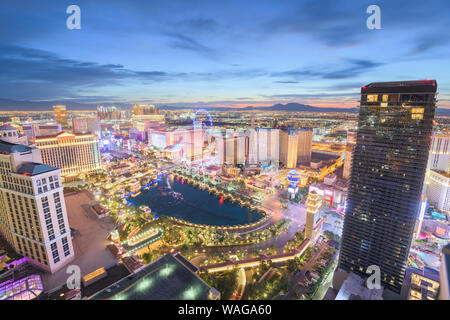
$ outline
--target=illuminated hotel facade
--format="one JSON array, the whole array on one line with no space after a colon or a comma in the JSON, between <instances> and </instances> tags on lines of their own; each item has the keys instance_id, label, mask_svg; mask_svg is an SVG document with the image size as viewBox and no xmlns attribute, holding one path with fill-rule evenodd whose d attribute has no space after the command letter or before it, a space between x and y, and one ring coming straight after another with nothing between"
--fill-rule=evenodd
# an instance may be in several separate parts
<instances>
[{"instance_id":1,"label":"illuminated hotel facade","mask_svg":"<svg viewBox=\"0 0 450 320\"><path fill-rule=\"evenodd\" d=\"M365 276L369 266L376 265L380 267L382 284L398 294L403 284L407 260L412 239L417 215L420 208L421 195L426 171L436 103L437 83L433 80L418 81L373 83L361 88L361 102L356 143L354 147L348 196L342 237L339 267L348 272L352 272Z\"/></svg>"},{"instance_id":2,"label":"illuminated hotel facade","mask_svg":"<svg viewBox=\"0 0 450 320\"><path fill-rule=\"evenodd\" d=\"M299 143L298 140L298 130L289 129L285 131L283 129L280 133L280 162L287 168L296 168L297 164L297 153Z\"/></svg>"},{"instance_id":3,"label":"illuminated hotel facade","mask_svg":"<svg viewBox=\"0 0 450 320\"><path fill-rule=\"evenodd\" d=\"M430 151L430 155L427 172L425 189L429 202L437 209L446 213L450 214L450 135L446 134L435 134L432 139Z\"/></svg>"},{"instance_id":4,"label":"illuminated hotel facade","mask_svg":"<svg viewBox=\"0 0 450 320\"><path fill-rule=\"evenodd\" d=\"M68 124L68 120L66 106L62 105L56 105L58 106L53 106L55 121L55 122L59 124L64 128L66 128Z\"/></svg>"},{"instance_id":5,"label":"illuminated hotel facade","mask_svg":"<svg viewBox=\"0 0 450 320\"><path fill-rule=\"evenodd\" d=\"M41 150L23 145L5 141L0 138L0 231L2 235L15 251L24 256L34 264L52 273L60 269L74 258L74 252L70 232L69 222L67 216L61 179L61 169L41 163Z\"/></svg>"},{"instance_id":6,"label":"illuminated hotel facade","mask_svg":"<svg viewBox=\"0 0 450 320\"><path fill-rule=\"evenodd\" d=\"M68 181L80 176L94 173L101 168L101 161L100 157L98 136L94 134L75 134L66 132L62 132L56 135L37 137L35 140L36 147L41 150L42 158L43 163L57 167L62 168L62 176L64 180Z\"/></svg>"}]
</instances>

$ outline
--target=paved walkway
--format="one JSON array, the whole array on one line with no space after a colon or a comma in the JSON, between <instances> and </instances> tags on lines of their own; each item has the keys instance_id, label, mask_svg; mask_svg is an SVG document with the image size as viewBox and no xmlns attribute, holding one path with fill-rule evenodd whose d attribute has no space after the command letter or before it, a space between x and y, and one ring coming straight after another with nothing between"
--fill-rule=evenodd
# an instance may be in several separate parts
<instances>
[{"instance_id":1,"label":"paved walkway","mask_svg":"<svg viewBox=\"0 0 450 320\"><path fill-rule=\"evenodd\" d=\"M69 264L77 265L80 267L82 276L99 268L113 264L117 262L110 252L105 248L108 242L106 238L113 229L114 225L110 221L108 217L99 220L90 208L88 204L92 201L86 192L78 192L65 197L66 204L70 227L76 230L73 243L75 254L75 259ZM68 276L65 267L53 274L44 273L43 277L44 287L46 291L55 289L65 284Z\"/></svg>"}]
</instances>

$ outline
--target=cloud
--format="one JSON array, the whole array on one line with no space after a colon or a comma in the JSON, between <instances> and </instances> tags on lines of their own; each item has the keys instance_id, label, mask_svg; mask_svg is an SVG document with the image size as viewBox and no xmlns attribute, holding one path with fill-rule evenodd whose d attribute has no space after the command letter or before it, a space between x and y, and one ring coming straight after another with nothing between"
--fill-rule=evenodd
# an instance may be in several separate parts
<instances>
[{"instance_id":1,"label":"cloud","mask_svg":"<svg viewBox=\"0 0 450 320\"><path fill-rule=\"evenodd\" d=\"M297 81L287 80L285 81L275 81L275 83L284 84L297 84L302 82Z\"/></svg>"},{"instance_id":2,"label":"cloud","mask_svg":"<svg viewBox=\"0 0 450 320\"><path fill-rule=\"evenodd\" d=\"M63 58L53 53L47 51L17 46L0 45L0 83L0 96L14 97L17 93L24 97L46 98L53 97L61 98L67 95L75 96L87 88L95 88L120 84L122 80L151 81L171 80L179 75L175 73L170 74L160 71L137 71L128 69L120 64L102 64Z\"/></svg>"},{"instance_id":3,"label":"cloud","mask_svg":"<svg viewBox=\"0 0 450 320\"><path fill-rule=\"evenodd\" d=\"M260 69L234 69L216 70L212 72L168 72L160 70L132 70L121 64L102 64L94 62L68 59L48 51L18 46L0 45L0 97L5 97L13 99L54 99L77 98L87 95L97 95L101 88L115 86L160 83L162 81L215 81L225 79L250 79L267 75L267 71Z\"/></svg>"},{"instance_id":4,"label":"cloud","mask_svg":"<svg viewBox=\"0 0 450 320\"><path fill-rule=\"evenodd\" d=\"M166 35L171 39L168 43L169 46L173 48L185 50L194 52L207 57L211 57L216 56L216 51L209 47L202 44L193 38L180 33L167 33Z\"/></svg>"},{"instance_id":5,"label":"cloud","mask_svg":"<svg viewBox=\"0 0 450 320\"><path fill-rule=\"evenodd\" d=\"M365 13L365 8L363 4L329 0L308 0L289 4L281 13L274 17L269 19L263 26L266 30L277 33L287 33L303 35L310 37L329 46L342 46L353 45L363 42L368 35L365 23L366 16Z\"/></svg>"},{"instance_id":6,"label":"cloud","mask_svg":"<svg viewBox=\"0 0 450 320\"><path fill-rule=\"evenodd\" d=\"M271 77L279 77L296 79L308 79L315 78L332 80L352 78L383 65L383 63L361 59L343 59L338 67L334 66L327 66L309 67L301 69L288 70L288 71L272 73Z\"/></svg>"}]
</instances>

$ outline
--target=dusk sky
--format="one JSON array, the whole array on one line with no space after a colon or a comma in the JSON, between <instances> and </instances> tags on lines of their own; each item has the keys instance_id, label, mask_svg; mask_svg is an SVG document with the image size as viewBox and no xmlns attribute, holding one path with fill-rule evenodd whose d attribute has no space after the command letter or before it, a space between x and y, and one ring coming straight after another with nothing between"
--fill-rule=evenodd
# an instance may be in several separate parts
<instances>
[{"instance_id":1,"label":"dusk sky","mask_svg":"<svg viewBox=\"0 0 450 320\"><path fill-rule=\"evenodd\" d=\"M176 1L91 1L29 1L3 0L0 5L0 98L18 100L65 100L86 103L115 102L210 106L254 106L296 102L317 106L356 107L360 87L371 82L428 79L437 79L440 108L450 108L450 0L420 0L357 1L321 0L272 1L257 0L223 1L190 0ZM366 9L371 3L381 7L381 30L369 30L366 26ZM66 29L67 8L71 3L81 7L81 30Z\"/></svg>"}]
</instances>

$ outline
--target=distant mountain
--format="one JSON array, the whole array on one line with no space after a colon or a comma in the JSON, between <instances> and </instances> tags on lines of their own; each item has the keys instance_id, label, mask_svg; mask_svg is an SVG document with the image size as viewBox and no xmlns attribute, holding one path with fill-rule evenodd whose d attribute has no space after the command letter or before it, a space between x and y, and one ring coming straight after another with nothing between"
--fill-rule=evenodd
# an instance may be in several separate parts
<instances>
[{"instance_id":1,"label":"distant mountain","mask_svg":"<svg viewBox=\"0 0 450 320\"><path fill-rule=\"evenodd\" d=\"M284 105L282 104L276 104L270 107L249 107L243 108L249 110L259 110L276 111L299 112L343 112L354 113L358 112L359 108L329 108L315 107L310 105L306 105L298 103L288 103Z\"/></svg>"},{"instance_id":2,"label":"distant mountain","mask_svg":"<svg viewBox=\"0 0 450 320\"><path fill-rule=\"evenodd\" d=\"M241 108L223 107L215 107L213 106L205 108L209 110L234 111L249 111L253 110L264 111L275 111L298 112L349 112L353 113L358 112L358 108L324 108L311 106L298 103L289 103L284 105L282 104L276 104L272 106L266 107L259 107L249 106ZM165 110L195 109L197 109L200 107L188 106L184 107L164 105L158 105L158 108Z\"/></svg>"},{"instance_id":3,"label":"distant mountain","mask_svg":"<svg viewBox=\"0 0 450 320\"><path fill-rule=\"evenodd\" d=\"M67 105L68 110L94 110L99 105L114 105L123 109L130 109L133 105L130 103L113 103L109 102L101 103L81 103L70 101L24 101L5 99L0 99L0 110L7 111L12 111L16 110L23 111L39 111L52 110L52 106L59 104ZM221 107L207 107L205 108L211 110L232 111L249 111L254 110L296 112L334 112L357 113L360 108L328 108L316 107L299 103L289 103L285 104L277 104L267 107L259 107L249 106L241 108ZM203 107L195 106L182 106L156 105L162 110L198 109ZM450 116L450 109L444 109L437 109L436 114L439 116Z\"/></svg>"},{"instance_id":4,"label":"distant mountain","mask_svg":"<svg viewBox=\"0 0 450 320\"><path fill-rule=\"evenodd\" d=\"M41 111L52 110L53 105L66 105L68 110L94 110L100 105L115 105L122 108L129 108L133 105L122 103L112 103L108 102L102 103L80 103L72 101L63 101L65 100L57 101L25 101L5 99L0 99L0 110L5 111L12 111L16 110L21 111Z\"/></svg>"}]
</instances>

